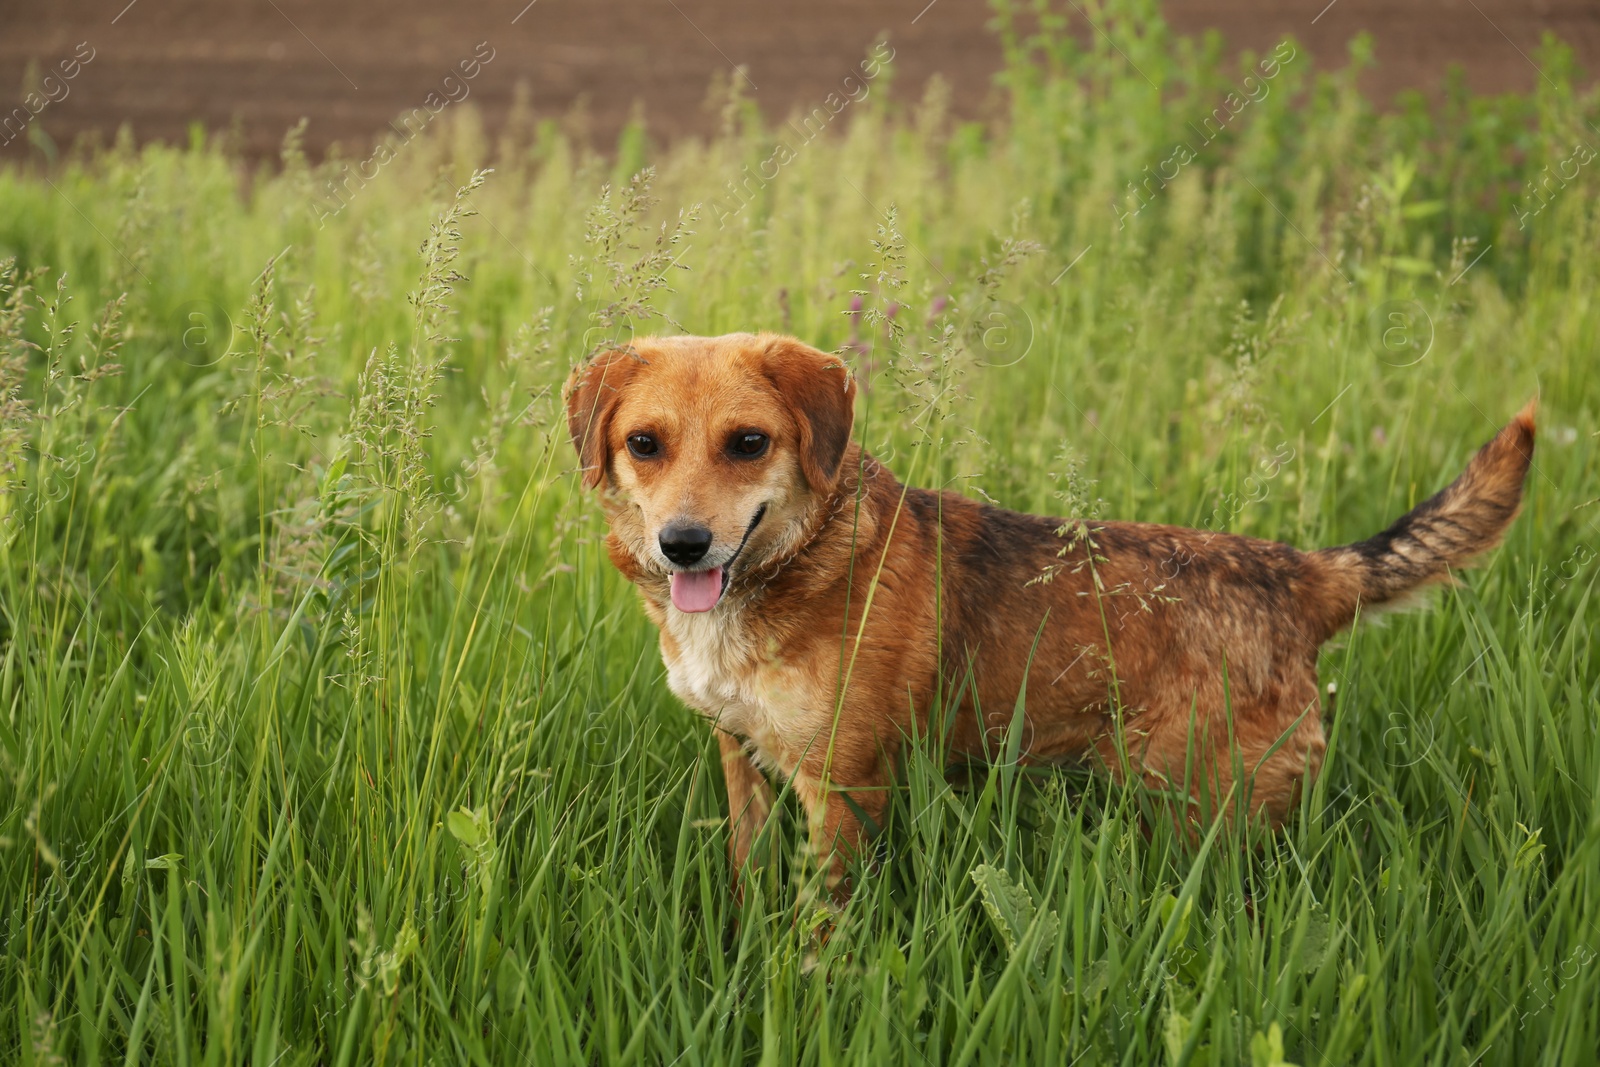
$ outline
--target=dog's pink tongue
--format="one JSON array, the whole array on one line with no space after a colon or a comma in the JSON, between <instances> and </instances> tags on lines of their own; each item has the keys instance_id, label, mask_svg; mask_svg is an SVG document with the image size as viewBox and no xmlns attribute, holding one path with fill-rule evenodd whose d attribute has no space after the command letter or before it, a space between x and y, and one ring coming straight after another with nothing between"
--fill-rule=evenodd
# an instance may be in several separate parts
<instances>
[{"instance_id":1,"label":"dog's pink tongue","mask_svg":"<svg viewBox=\"0 0 1600 1067\"><path fill-rule=\"evenodd\" d=\"M694 613L707 611L714 607L720 598L722 590L723 567L718 566L705 571L693 572L673 572L670 577L670 591L672 602L680 611Z\"/></svg>"}]
</instances>

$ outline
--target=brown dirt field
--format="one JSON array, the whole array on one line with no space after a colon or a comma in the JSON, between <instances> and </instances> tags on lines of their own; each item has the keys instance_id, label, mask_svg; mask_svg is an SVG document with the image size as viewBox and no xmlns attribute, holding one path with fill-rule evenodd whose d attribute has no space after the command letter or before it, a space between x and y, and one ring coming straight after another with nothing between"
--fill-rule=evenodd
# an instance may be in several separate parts
<instances>
[{"instance_id":1,"label":"brown dirt field","mask_svg":"<svg viewBox=\"0 0 1600 1067\"><path fill-rule=\"evenodd\" d=\"M107 140L126 122L140 140L183 141L192 122L223 130L236 122L250 156L273 155L287 127L309 116L308 145L315 152L335 141L358 143L439 88L449 69L486 41L495 56L468 88L493 130L508 112L518 82L525 83L539 116L562 116L584 100L595 143L608 145L636 105L642 107L652 136L663 139L713 130L717 118L703 106L712 77L745 65L749 94L772 119L818 103L850 72L881 33L896 49L895 95L911 98L936 71L950 81L957 114L983 115L1000 57L984 0L815 0L811 3L732 3L727 0L502 0L444 5L413 0L244 0L226 5L188 0L76 0L28 5L0 3L0 104L19 105L30 62L47 72L85 41L95 50L61 97L34 120L61 147L92 131ZM1600 2L1591 0L1343 0L1188 0L1169 0L1167 17L1181 34L1218 28L1231 48L1263 50L1291 33L1325 66L1342 66L1347 39L1362 29L1373 33L1379 66L1365 76L1369 89L1384 99L1405 88L1434 89L1450 64L1461 64L1472 87L1484 91L1527 90L1539 76L1530 59L1546 31L1574 46L1581 66L1592 70L1600 58ZM0 151L11 156L28 151L19 137Z\"/></svg>"}]
</instances>

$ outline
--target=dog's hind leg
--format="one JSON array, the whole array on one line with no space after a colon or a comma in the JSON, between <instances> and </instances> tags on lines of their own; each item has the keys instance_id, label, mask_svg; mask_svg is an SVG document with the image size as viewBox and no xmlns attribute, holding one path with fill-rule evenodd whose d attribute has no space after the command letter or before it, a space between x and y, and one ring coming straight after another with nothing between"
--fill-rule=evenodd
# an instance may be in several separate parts
<instances>
[{"instance_id":1,"label":"dog's hind leg","mask_svg":"<svg viewBox=\"0 0 1600 1067\"><path fill-rule=\"evenodd\" d=\"M1246 703L1231 703L1231 714L1192 702L1182 708L1142 712L1127 723L1121 744L1109 733L1096 746L1099 756L1115 780L1124 781L1131 775L1153 792L1171 797L1180 833L1191 834L1220 815L1231 821L1242 813L1273 828L1280 827L1294 810L1304 785L1314 780L1321 767L1326 746L1320 718L1314 673L1301 683L1277 685Z\"/></svg>"}]
</instances>

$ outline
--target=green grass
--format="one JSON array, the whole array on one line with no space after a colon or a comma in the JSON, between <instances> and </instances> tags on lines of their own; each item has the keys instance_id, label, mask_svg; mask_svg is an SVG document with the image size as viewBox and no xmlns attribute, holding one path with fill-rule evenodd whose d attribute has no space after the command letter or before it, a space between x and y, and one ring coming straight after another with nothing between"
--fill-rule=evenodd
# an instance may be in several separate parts
<instances>
[{"instance_id":1,"label":"green grass","mask_svg":"<svg viewBox=\"0 0 1600 1067\"><path fill-rule=\"evenodd\" d=\"M1245 79L1214 43L1173 40L1145 2L1098 10L1110 37L1009 28L1001 111L986 125L953 123L937 85L913 108L876 90L808 145L728 97L719 138L656 149L635 129L605 158L522 116L492 145L469 110L445 115L320 225L336 163L309 166L289 140L281 166L252 171L214 146L113 148L0 172L0 256L17 258L0 319L0 890L0 1059L24 1063L1270 1063L1373 1063L1593 1064L1600 1049L1600 714L1595 647L1600 210L1592 165L1534 201L1526 188L1596 141L1597 103L1552 44L1531 97L1412 99L1383 114L1301 52L1164 187L1112 205ZM720 778L709 728L667 692L651 626L601 550L598 511L578 490L556 389L573 361L606 337L775 328L848 352L865 389L857 433L901 475L1033 510L1223 527L1311 547L1365 537L1445 482L1529 395L1541 394L1541 438L1525 511L1501 549L1429 610L1368 624L1326 648L1321 673L1336 688L1325 771L1284 834L1261 842L1224 829L1197 849L1144 815L1149 800L1082 771L994 771L954 787L921 751L905 767L880 867L822 938L791 800L778 831L782 857L738 908L730 901ZM770 158L783 137L795 158L734 200L726 185Z\"/></svg>"}]
</instances>

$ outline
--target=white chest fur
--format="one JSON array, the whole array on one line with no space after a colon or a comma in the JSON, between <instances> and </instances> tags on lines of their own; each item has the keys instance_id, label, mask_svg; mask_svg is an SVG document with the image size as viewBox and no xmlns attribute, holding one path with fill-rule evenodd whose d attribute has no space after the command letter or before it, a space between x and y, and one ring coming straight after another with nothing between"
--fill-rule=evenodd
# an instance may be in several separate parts
<instances>
[{"instance_id":1,"label":"white chest fur","mask_svg":"<svg viewBox=\"0 0 1600 1067\"><path fill-rule=\"evenodd\" d=\"M799 670L785 664L779 648L757 648L757 640L741 622L737 607L728 603L708 612L688 614L667 607L664 629L663 652L670 688L686 703L706 715L722 729L746 739L767 767L789 774L817 733L816 696Z\"/></svg>"}]
</instances>

